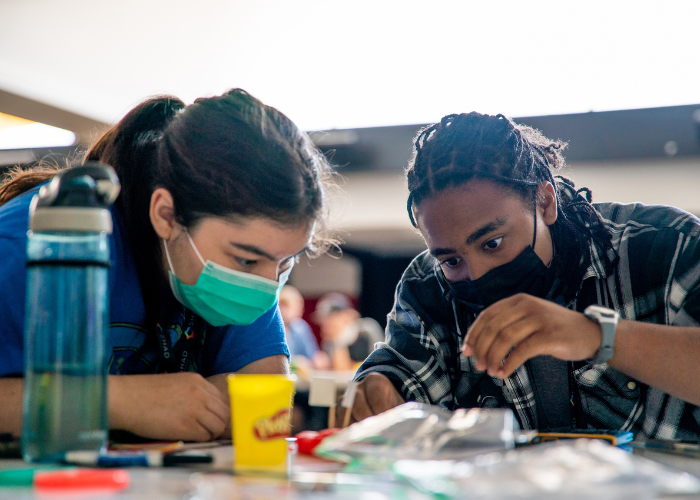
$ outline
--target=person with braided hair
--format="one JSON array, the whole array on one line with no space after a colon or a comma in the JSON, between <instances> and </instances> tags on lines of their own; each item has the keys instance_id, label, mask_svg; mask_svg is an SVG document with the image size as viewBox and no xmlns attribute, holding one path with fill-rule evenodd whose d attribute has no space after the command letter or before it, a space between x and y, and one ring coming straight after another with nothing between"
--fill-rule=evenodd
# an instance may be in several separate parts
<instances>
[{"instance_id":1,"label":"person with braided hair","mask_svg":"<svg viewBox=\"0 0 700 500\"><path fill-rule=\"evenodd\" d=\"M230 416L226 378L228 373L287 373L289 352L276 299L299 253L319 254L334 241L326 235L327 195L331 172L325 158L302 131L284 115L237 88L217 97L199 99L189 106L173 96L155 97L140 104L103 135L87 152L84 160L102 162L113 166L123 187L112 211L114 231L110 238L110 303L108 408L110 428L153 439L201 441L228 435ZM0 432L21 433L26 244L30 200L57 171L47 167L12 171L0 188L0 325Z\"/></svg>"},{"instance_id":2,"label":"person with braided hair","mask_svg":"<svg viewBox=\"0 0 700 500\"><path fill-rule=\"evenodd\" d=\"M540 132L504 117L473 113L451 115L422 130L414 141L414 152L407 168L409 218L429 247L412 261L397 286L395 304L388 317L387 340L372 353L355 375L359 385L351 419L357 421L409 400L433 404L449 409L477 407L511 408L523 429L614 429L659 439L700 439L700 381L696 365L700 355L700 220L674 207L592 202L589 189L576 190L572 181L552 174L564 165L561 142L547 139Z\"/></svg>"}]
</instances>

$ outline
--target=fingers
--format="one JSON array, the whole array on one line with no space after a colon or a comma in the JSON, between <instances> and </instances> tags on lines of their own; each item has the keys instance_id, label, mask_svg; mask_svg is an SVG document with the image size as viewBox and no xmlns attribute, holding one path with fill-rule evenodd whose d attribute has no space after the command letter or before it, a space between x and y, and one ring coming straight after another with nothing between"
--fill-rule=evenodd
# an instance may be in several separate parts
<instances>
[{"instance_id":1,"label":"fingers","mask_svg":"<svg viewBox=\"0 0 700 500\"><path fill-rule=\"evenodd\" d=\"M568 309L552 302L525 294L519 294L495 303L480 314L468 331L462 353L473 356L476 370L487 370L489 375L504 378L510 376L515 369L534 356L548 354L564 360L584 359L591 351L596 341L595 331L590 335L577 335L572 337L571 332L582 333L589 330L589 325L581 321L586 317L579 313Z\"/></svg>"},{"instance_id":2,"label":"fingers","mask_svg":"<svg viewBox=\"0 0 700 500\"><path fill-rule=\"evenodd\" d=\"M526 338L539 330L543 320L543 311L542 304L547 302L525 294L519 294L500 301L483 311L477 318L468 332L463 351L466 355L473 355L475 359L475 369L480 370L487 370L491 376L496 376L504 359L515 346Z\"/></svg>"},{"instance_id":3,"label":"fingers","mask_svg":"<svg viewBox=\"0 0 700 500\"><path fill-rule=\"evenodd\" d=\"M495 376L502 378L508 378L515 370L529 359L539 355L545 354L542 343L534 334L521 342L510 354L503 365L496 373Z\"/></svg>"},{"instance_id":4,"label":"fingers","mask_svg":"<svg viewBox=\"0 0 700 500\"><path fill-rule=\"evenodd\" d=\"M222 390L227 387L226 375L222 376L219 375L211 377L211 381L202 377L199 374L191 373L186 375L191 375L198 379L196 383L200 384L203 389L209 394L228 406L228 396L226 391ZM223 385L223 387L219 387L212 381L216 381L219 385ZM218 380L219 377L222 380Z\"/></svg>"},{"instance_id":5,"label":"fingers","mask_svg":"<svg viewBox=\"0 0 700 500\"><path fill-rule=\"evenodd\" d=\"M218 398L212 397L214 398L208 398L206 402L206 407L211 413L215 415L220 419L225 422L229 420L230 416L230 406L226 403L222 401Z\"/></svg>"},{"instance_id":6,"label":"fingers","mask_svg":"<svg viewBox=\"0 0 700 500\"><path fill-rule=\"evenodd\" d=\"M202 378L199 384L203 392L203 404L198 412L197 421L202 426L209 432L210 436L208 440L220 436L226 428L230 420L230 409L229 402L215 385L208 381Z\"/></svg>"},{"instance_id":7,"label":"fingers","mask_svg":"<svg viewBox=\"0 0 700 500\"><path fill-rule=\"evenodd\" d=\"M534 318L526 316L526 317L510 324L501 329L495 336L488 350L482 359L486 366L486 369L491 376L496 376L504 360L512 355L511 351L521 343L537 333L539 326L539 322Z\"/></svg>"},{"instance_id":8,"label":"fingers","mask_svg":"<svg viewBox=\"0 0 700 500\"><path fill-rule=\"evenodd\" d=\"M528 308L523 306L527 304L529 296L523 294L519 294L500 301L485 309L476 319L467 332L463 348L464 354L468 356L474 355L476 359L476 367L479 371L487 368L484 359L499 331L511 324L520 320L528 313Z\"/></svg>"},{"instance_id":9,"label":"fingers","mask_svg":"<svg viewBox=\"0 0 700 500\"><path fill-rule=\"evenodd\" d=\"M207 434L204 440L207 441L215 438L221 435L226 428L227 422L211 411L201 411L197 417L197 423L206 430Z\"/></svg>"}]
</instances>

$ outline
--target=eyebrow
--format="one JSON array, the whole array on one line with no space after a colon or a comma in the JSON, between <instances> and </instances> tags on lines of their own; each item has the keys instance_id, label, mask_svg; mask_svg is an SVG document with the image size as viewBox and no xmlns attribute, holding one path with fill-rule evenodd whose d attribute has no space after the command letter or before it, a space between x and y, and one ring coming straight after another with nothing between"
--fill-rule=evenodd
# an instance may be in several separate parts
<instances>
[{"instance_id":1,"label":"eyebrow","mask_svg":"<svg viewBox=\"0 0 700 500\"><path fill-rule=\"evenodd\" d=\"M486 224L472 233L466 240L467 245L471 245L485 235L490 233L507 223L503 220L497 219L494 221ZM436 258L445 255L456 253L456 250L451 248L437 248L430 251L431 255Z\"/></svg>"},{"instance_id":2,"label":"eyebrow","mask_svg":"<svg viewBox=\"0 0 700 500\"><path fill-rule=\"evenodd\" d=\"M232 242L230 242L231 245L239 249L268 259L272 261L277 261L278 259L274 256L268 253L256 246L252 245L243 244ZM300 251L296 254L289 257L295 257L303 253L307 250L307 246Z\"/></svg>"},{"instance_id":3,"label":"eyebrow","mask_svg":"<svg viewBox=\"0 0 700 500\"><path fill-rule=\"evenodd\" d=\"M489 233L494 231L507 223L503 220L497 218L496 221L491 222L483 226L474 232L468 237L466 241L467 245L470 245L485 235Z\"/></svg>"}]
</instances>

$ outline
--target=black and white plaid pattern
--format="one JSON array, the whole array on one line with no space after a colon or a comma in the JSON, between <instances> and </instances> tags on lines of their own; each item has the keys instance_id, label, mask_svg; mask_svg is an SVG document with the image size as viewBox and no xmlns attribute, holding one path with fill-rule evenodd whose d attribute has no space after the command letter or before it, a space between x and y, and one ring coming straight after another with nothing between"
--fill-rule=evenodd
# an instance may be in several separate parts
<instances>
[{"instance_id":1,"label":"black and white plaid pattern","mask_svg":"<svg viewBox=\"0 0 700 500\"><path fill-rule=\"evenodd\" d=\"M405 400L435 404L449 409L480 406L507 406L513 409L523 428L537 428L537 415L532 385L526 363L505 381L476 370L472 359L460 354L463 334L476 316L459 310L440 284L437 261L425 251L410 264L397 287L394 307L388 316L385 344L381 342L357 372L357 381L372 372L379 372L390 378ZM673 207L632 204L601 203L593 205L612 236L613 247L619 255L619 264L606 272L606 256L594 242L590 241L591 261L582 281L578 298L567 307L580 311L591 304L599 304L616 310L623 319L677 326L700 326L700 219ZM626 430L651 438L672 439L696 439L700 437L700 408L645 385L604 364L596 366L577 361L572 370L586 424L593 428Z\"/></svg>"}]
</instances>

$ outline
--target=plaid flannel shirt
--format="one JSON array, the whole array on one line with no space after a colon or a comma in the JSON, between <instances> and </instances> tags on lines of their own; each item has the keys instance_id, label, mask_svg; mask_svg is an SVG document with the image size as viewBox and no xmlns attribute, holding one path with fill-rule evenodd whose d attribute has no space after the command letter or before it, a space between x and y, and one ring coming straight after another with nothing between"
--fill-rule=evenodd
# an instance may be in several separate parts
<instances>
[{"instance_id":1,"label":"plaid flannel shirt","mask_svg":"<svg viewBox=\"0 0 700 500\"><path fill-rule=\"evenodd\" d=\"M386 342L377 344L375 350L357 371L356 381L373 372L382 373L390 379L405 400L434 404L447 408L498 406L512 408L522 427L528 429L537 428L536 400L528 364L524 364L504 381L475 369L473 359L460 353L465 333L476 317L474 313L461 311L448 292L438 263L427 251L414 258L397 286L394 308L387 317ZM615 268L609 265L612 249L606 255L594 241L589 242L591 259L576 300L566 306L579 312L592 303L615 309L623 319L677 326L700 327L700 219L673 207L632 204L601 203L593 205L612 236L612 244L620 258ZM625 430L651 438L672 439L700 438L700 408L641 383L605 364L595 365L582 361L569 364L570 378L576 385L582 419L589 428Z\"/></svg>"}]
</instances>

